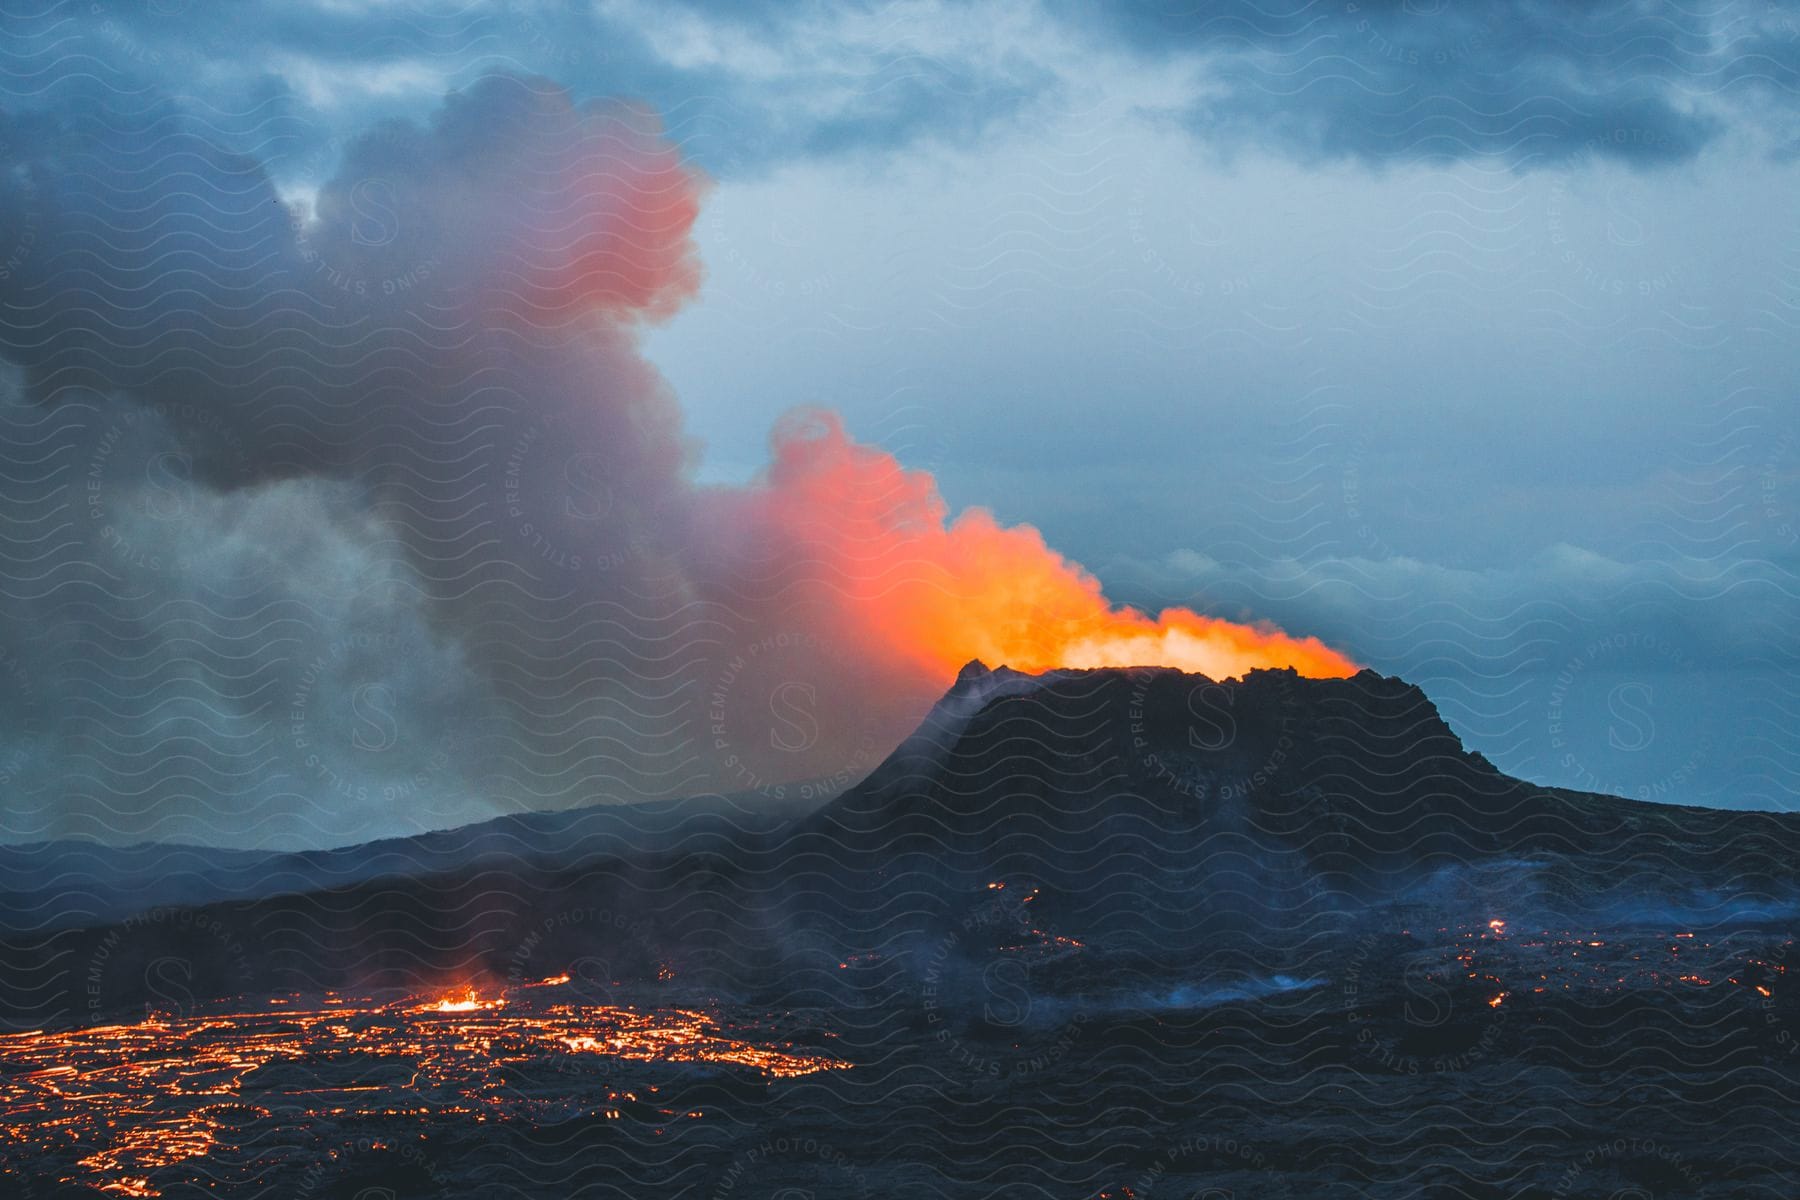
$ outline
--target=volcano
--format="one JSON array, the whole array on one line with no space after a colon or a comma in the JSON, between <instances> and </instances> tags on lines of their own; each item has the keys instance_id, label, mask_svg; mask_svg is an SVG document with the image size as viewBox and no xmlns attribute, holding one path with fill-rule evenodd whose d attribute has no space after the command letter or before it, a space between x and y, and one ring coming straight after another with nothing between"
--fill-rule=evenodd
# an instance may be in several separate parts
<instances>
[{"instance_id":1,"label":"volcano","mask_svg":"<svg viewBox=\"0 0 1800 1200\"><path fill-rule=\"evenodd\" d=\"M1462 744L1417 686L1370 671L1325 680L1269 669L1222 681L1163 667L1017 672L970 662L912 735L866 778L809 813L771 813L747 795L519 817L375 848L238 861L145 884L148 895L212 900L124 913L128 899L65 874L10 898L0 989L9 1127L30 1116L46 1131L7 1150L60 1187L214 1194L290 1176L446 1196L509 1179L524 1194L569 1195L570 1180L642 1188L704 1178L745 1196L797 1187L823 1194L1034 1194L1077 1177L1085 1195L1142 1196L1163 1188L1221 1187L1249 1194L1577 1195L1725 1179L1739 1195L1793 1176L1787 1140L1755 1134L1800 1117L1788 959L1800 900L1800 818L1658 805L1542 787L1508 776ZM1443 1162L1442 1105L1479 1096L1485 1126L1444 1178L1413 1179L1410 1155ZM208 1065L205 1105L142 1063L170 1041ZM56 891L105 901L106 920L73 923L46 898ZM508 1169L498 1143L517 1159L560 1163L551 1191ZM1726 1096L1752 1117L1742 1138L1707 1130ZM331 1157L333 1139L389 1151Z\"/></svg>"}]
</instances>

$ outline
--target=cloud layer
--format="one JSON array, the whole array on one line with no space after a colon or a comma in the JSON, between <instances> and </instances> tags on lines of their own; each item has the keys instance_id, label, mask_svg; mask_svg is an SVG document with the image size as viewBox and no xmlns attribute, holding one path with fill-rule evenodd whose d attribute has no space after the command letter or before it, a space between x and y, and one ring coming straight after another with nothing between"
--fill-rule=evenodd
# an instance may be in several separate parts
<instances>
[{"instance_id":1,"label":"cloud layer","mask_svg":"<svg viewBox=\"0 0 1800 1200\"><path fill-rule=\"evenodd\" d=\"M956 139L1131 80L1160 78L1145 106L1175 116L1204 141L1250 143L1305 159L1350 158L1373 162L1494 156L1514 165L1547 165L1589 155L1646 164L1684 160L1735 127L1755 130L1768 147L1793 147L1800 64L1800 11L1793 4L1718 2L1680 9L1618 0L1570 5L1540 0L1318 0L1300 5L1127 3L1101 6L997 0L967 7L920 0L835 6L615 1L584 7L478 3L441 16L404 5L310 7L299 21L288 6L247 2L224 14L195 4L54 6L19 22L21 45L42 44L22 89L36 94L82 72L129 90L201 79L221 126L261 125L274 134L264 152L279 174L305 169L330 142L384 109L426 110L443 91L495 71L546 73L593 93L639 95L669 114L676 140L716 172L758 171L793 158L858 154L926 139Z\"/></svg>"}]
</instances>

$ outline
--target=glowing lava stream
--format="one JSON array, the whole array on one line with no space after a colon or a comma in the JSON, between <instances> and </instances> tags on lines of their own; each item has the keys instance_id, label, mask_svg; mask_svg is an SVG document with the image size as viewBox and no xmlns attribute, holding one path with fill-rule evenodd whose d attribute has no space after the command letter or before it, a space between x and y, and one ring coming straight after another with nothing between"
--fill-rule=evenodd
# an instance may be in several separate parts
<instances>
[{"instance_id":1,"label":"glowing lava stream","mask_svg":"<svg viewBox=\"0 0 1800 1200\"><path fill-rule=\"evenodd\" d=\"M846 639L862 647L884 647L941 679L972 659L1034 673L1061 667L1170 666L1224 680L1257 668L1291 668L1309 677L1347 677L1360 668L1352 659L1311 637L1294 637L1267 623L1239 624L1175 607L1155 617L1109 602L1095 577L1051 549L1033 526L1003 526L983 508L968 509L953 521L930 473L906 469L888 452L852 441L835 414L820 409L791 412L773 431L771 467L760 484L729 499L730 524L744 544L777 548L775 560L803 564L802 577L785 582L820 608Z\"/></svg>"},{"instance_id":2,"label":"glowing lava stream","mask_svg":"<svg viewBox=\"0 0 1800 1200\"><path fill-rule=\"evenodd\" d=\"M460 994L447 995L433 1004L417 1006L409 1010L415 1012L436 1012L447 1013L470 1012L501 1007L504 1003L503 999L482 1000L478 997L474 989L470 987ZM568 977L562 977L565 982Z\"/></svg>"},{"instance_id":3,"label":"glowing lava stream","mask_svg":"<svg viewBox=\"0 0 1800 1200\"><path fill-rule=\"evenodd\" d=\"M618 1063L683 1064L783 1079L851 1067L849 1063L778 1041L763 1024L710 1010L583 1003L566 991L568 975L522 985L528 995L481 998L473 989L393 1004L329 996L317 1005L271 997L267 1011L228 1011L63 1030L0 1035L0 1163L61 1156L68 1181L130 1196L157 1196L156 1171L228 1146L242 1159L243 1147L282 1130L310 1135L320 1123L361 1115L414 1124L448 1116L527 1120L564 1115L570 1102L585 1101L608 1119L621 1119L619 1101L640 1099L617 1083ZM261 1069L280 1062L309 1064L300 1078Z\"/></svg>"}]
</instances>

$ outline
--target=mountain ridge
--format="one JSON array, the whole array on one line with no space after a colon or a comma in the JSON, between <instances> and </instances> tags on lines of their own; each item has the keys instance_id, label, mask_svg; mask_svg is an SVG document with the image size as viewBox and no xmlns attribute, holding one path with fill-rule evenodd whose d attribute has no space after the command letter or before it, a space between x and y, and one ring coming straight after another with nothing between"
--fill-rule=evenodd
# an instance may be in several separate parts
<instances>
[{"instance_id":1,"label":"mountain ridge","mask_svg":"<svg viewBox=\"0 0 1800 1200\"><path fill-rule=\"evenodd\" d=\"M530 851L451 861L395 850L387 874L198 906L186 921L15 931L0 949L0 1013L25 1024L80 1018L141 1000L136 964L173 954L189 965L194 996L325 986L434 986L446 980L517 975L521 946L546 976L570 961L599 958L624 980L676 975L718 988L777 987L828 994L848 981L839 964L874 957L898 962L990 908L997 886L1028 892L1064 937L1129 955L1245 956L1304 978L1314 940L1334 938L1359 911L1400 903L1566 915L1594 907L1691 912L1698 918L1791 904L1800 860L1800 817L1666 806L1539 787L1506 775L1464 747L1419 687L1369 670L1338 680L1259 670L1225 682L1164 668L1107 668L1027 674L971 663L903 743L864 779L818 809L794 818L757 810L683 820L683 804L555 818L570 829L594 819L608 832L593 839L549 837ZM96 997L83 969L100 958L110 963Z\"/></svg>"}]
</instances>

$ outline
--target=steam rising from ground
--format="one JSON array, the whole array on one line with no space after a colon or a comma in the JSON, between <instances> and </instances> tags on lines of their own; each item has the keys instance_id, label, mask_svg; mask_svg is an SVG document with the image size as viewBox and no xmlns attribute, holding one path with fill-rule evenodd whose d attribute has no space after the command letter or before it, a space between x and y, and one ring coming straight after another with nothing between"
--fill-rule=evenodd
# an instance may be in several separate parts
<instances>
[{"instance_id":1,"label":"steam rising from ground","mask_svg":"<svg viewBox=\"0 0 1800 1200\"><path fill-rule=\"evenodd\" d=\"M829 412L796 412L777 427L767 477L746 488L696 488L677 401L635 345L639 327L672 314L700 285L691 232L706 186L641 109L576 101L548 81L497 77L449 97L428 126L386 122L347 146L323 185L279 187L257 160L228 150L196 113L66 90L47 108L1 119L0 225L32 233L0 279L10 314L0 351L15 368L3 408L8 529L3 664L15 678L2 743L15 795L7 839L70 835L260 844L342 842L463 822L503 809L744 788L787 799L796 779L840 786L875 765L968 658L1025 669L1163 662L1224 677L1263 665L1338 676L1355 665L1316 641L1172 610L1157 620L1109 605L1095 579L1051 551L1032 527L1003 527L978 509L951 520L930 476L851 439Z\"/></svg>"}]
</instances>

